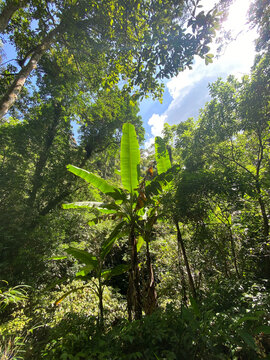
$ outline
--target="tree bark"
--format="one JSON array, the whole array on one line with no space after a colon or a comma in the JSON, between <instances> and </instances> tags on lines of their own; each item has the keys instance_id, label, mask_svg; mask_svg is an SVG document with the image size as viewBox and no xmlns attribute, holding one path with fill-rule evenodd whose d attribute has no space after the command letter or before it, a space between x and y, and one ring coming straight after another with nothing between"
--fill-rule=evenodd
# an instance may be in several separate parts
<instances>
[{"instance_id":1,"label":"tree bark","mask_svg":"<svg viewBox=\"0 0 270 360\"><path fill-rule=\"evenodd\" d=\"M263 199L262 194L260 182L260 174L261 166L264 156L264 148L262 140L262 136L261 131L258 131L259 145L259 149L257 158L256 179L256 188L258 195L258 200L260 207L263 220L263 239L265 244L268 242L269 238L269 226L268 215L266 209L265 203ZM263 277L269 278L270 276L270 252L266 244L264 247L265 249L262 261L262 271Z\"/></svg>"},{"instance_id":2,"label":"tree bark","mask_svg":"<svg viewBox=\"0 0 270 360\"><path fill-rule=\"evenodd\" d=\"M238 270L237 261L236 255L235 248L234 240L232 232L231 227L229 227L230 238L231 248L232 256L235 269L237 277L240 278L240 275Z\"/></svg>"},{"instance_id":3,"label":"tree bark","mask_svg":"<svg viewBox=\"0 0 270 360\"><path fill-rule=\"evenodd\" d=\"M31 57L28 63L24 66L22 68L7 91L3 97L0 102L0 119L3 118L14 104L26 81L31 72L36 68L39 61L43 55L50 47L53 41L54 36L59 32L60 25L53 30L44 38L42 43L37 46L33 52Z\"/></svg>"},{"instance_id":4,"label":"tree bark","mask_svg":"<svg viewBox=\"0 0 270 360\"><path fill-rule=\"evenodd\" d=\"M182 265L182 261L181 257L182 257L181 247L179 241L177 243L178 252L177 250L178 256L178 265L181 278L181 282L183 297L183 302L186 306L187 304L187 288L184 271Z\"/></svg>"},{"instance_id":5,"label":"tree bark","mask_svg":"<svg viewBox=\"0 0 270 360\"><path fill-rule=\"evenodd\" d=\"M262 195L260 181L260 175L261 165L263 160L264 154L264 147L262 143L262 136L260 132L258 133L259 143L259 147L257 160L256 175L256 188L258 195L258 200L260 207L263 219L263 227L264 239L266 242L269 235L269 226L268 217L266 211L265 204L262 198Z\"/></svg>"},{"instance_id":6,"label":"tree bark","mask_svg":"<svg viewBox=\"0 0 270 360\"><path fill-rule=\"evenodd\" d=\"M145 312L147 315L152 313L157 307L157 295L155 287L155 282L153 269L150 254L149 247L149 243L147 240L146 245L146 254L147 258L146 262L147 266L147 282L146 295L144 307Z\"/></svg>"},{"instance_id":7,"label":"tree bark","mask_svg":"<svg viewBox=\"0 0 270 360\"><path fill-rule=\"evenodd\" d=\"M259 187L258 189L258 200L260 207L263 220L263 229L264 239L267 240L269 233L269 228L268 217L266 211L265 205L263 200L261 196L261 191Z\"/></svg>"},{"instance_id":8,"label":"tree bark","mask_svg":"<svg viewBox=\"0 0 270 360\"><path fill-rule=\"evenodd\" d=\"M8 25L9 22L15 12L20 8L26 5L27 1L13 1L11 2L7 2L4 6L2 11L0 15L0 33L3 33Z\"/></svg>"},{"instance_id":9,"label":"tree bark","mask_svg":"<svg viewBox=\"0 0 270 360\"><path fill-rule=\"evenodd\" d=\"M184 260L188 276L190 288L193 298L196 299L196 292L193 278L191 272L188 260L186 253L185 247L183 242L182 235L180 230L179 225L177 220L175 220L175 223L177 231L177 240L179 245L180 245Z\"/></svg>"},{"instance_id":10,"label":"tree bark","mask_svg":"<svg viewBox=\"0 0 270 360\"><path fill-rule=\"evenodd\" d=\"M99 302L99 324L100 328L103 328L104 324L104 315L103 298L103 290L101 282L101 278L99 278L98 292Z\"/></svg>"},{"instance_id":11,"label":"tree bark","mask_svg":"<svg viewBox=\"0 0 270 360\"><path fill-rule=\"evenodd\" d=\"M129 273L129 277L128 300L128 306L129 320L132 320L132 311L134 311L134 317L136 321L142 318L142 304L140 288L139 274L138 259L137 248L137 244L135 235L134 230L134 226L132 226L130 231L129 240L131 248L131 268Z\"/></svg>"}]
</instances>

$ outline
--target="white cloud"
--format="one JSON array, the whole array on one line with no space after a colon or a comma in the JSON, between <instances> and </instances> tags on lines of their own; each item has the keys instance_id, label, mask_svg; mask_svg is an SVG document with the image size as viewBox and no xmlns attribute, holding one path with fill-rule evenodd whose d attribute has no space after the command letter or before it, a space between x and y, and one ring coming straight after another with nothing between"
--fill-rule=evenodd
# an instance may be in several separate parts
<instances>
[{"instance_id":1,"label":"white cloud","mask_svg":"<svg viewBox=\"0 0 270 360\"><path fill-rule=\"evenodd\" d=\"M151 126L151 134L154 136L161 136L162 131L164 126L164 123L167 117L168 116L164 115L153 114L151 118L150 118L148 122L149 126Z\"/></svg>"},{"instance_id":2,"label":"white cloud","mask_svg":"<svg viewBox=\"0 0 270 360\"><path fill-rule=\"evenodd\" d=\"M249 72L254 60L255 52L254 39L257 37L256 30L249 30L246 18L247 11L251 0L235 0L232 6L228 17L223 26L226 31L231 30L231 35L237 39L231 42L223 51L219 58L214 58L213 63L206 66L203 59L197 57L193 65L193 70L188 69L178 75L166 83L167 89L172 98L172 100L165 110L163 109L161 115L154 113L147 123L151 128L151 138L145 143L148 148L154 141L154 136L160 135L162 131L165 121L171 124L176 124L187 119L189 117L197 117L199 113L199 109L203 107L205 103L209 98L208 84L216 81L219 76L225 79L230 73L239 78ZM212 7L214 0L202 0L203 6L207 5L208 9Z\"/></svg>"},{"instance_id":3,"label":"white cloud","mask_svg":"<svg viewBox=\"0 0 270 360\"><path fill-rule=\"evenodd\" d=\"M231 7L229 15L223 26L226 31L231 30L232 37L236 37L236 40L231 42L224 50L222 55L218 59L214 59L213 63L206 66L203 59L197 57L192 70L186 70L170 80L167 84L169 92L173 99L166 111L162 114L168 118L170 125L187 119L182 116L194 116L195 111L197 114L199 109L195 109L194 106L202 107L207 99L208 92L207 83L212 82L220 76L225 78L231 73L240 79L244 74L249 72L254 60L255 53L254 44L254 39L257 37L256 30L249 30L246 21L246 15L249 5L249 1L245 0L237 0ZM188 114L186 103L189 102L188 106L190 110L190 114ZM200 85L200 92L195 90Z\"/></svg>"},{"instance_id":4,"label":"white cloud","mask_svg":"<svg viewBox=\"0 0 270 360\"><path fill-rule=\"evenodd\" d=\"M145 147L147 148L151 146L154 142L155 137L157 136L161 136L165 121L166 121L167 117L167 115L165 114L161 115L155 114L153 114L150 119L149 118L148 124L151 128L151 133L152 137L147 141L146 140Z\"/></svg>"},{"instance_id":5,"label":"white cloud","mask_svg":"<svg viewBox=\"0 0 270 360\"><path fill-rule=\"evenodd\" d=\"M193 85L202 78L203 78L206 71L205 69L204 71L205 66L201 66L201 61L197 59L197 60L193 66L193 70L186 70L170 80L167 84L168 89L171 96L175 99L181 97L179 98L184 98L185 96ZM203 71L198 71L200 70L199 67Z\"/></svg>"}]
</instances>

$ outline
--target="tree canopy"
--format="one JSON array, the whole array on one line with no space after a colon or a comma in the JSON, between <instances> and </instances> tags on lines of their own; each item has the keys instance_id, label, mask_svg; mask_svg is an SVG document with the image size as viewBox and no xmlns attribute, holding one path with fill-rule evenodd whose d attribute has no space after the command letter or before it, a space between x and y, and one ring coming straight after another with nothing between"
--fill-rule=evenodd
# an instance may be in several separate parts
<instances>
[{"instance_id":1,"label":"tree canopy","mask_svg":"<svg viewBox=\"0 0 270 360\"><path fill-rule=\"evenodd\" d=\"M70 88L77 93L78 87L87 86L83 91L92 93L101 88L110 88L121 81L128 92L133 90L139 97L151 93L160 98L162 87L159 79L175 75L187 66L191 66L195 53L203 57L209 53L209 44L212 40L218 27L218 11L214 9L205 14L203 10L196 15L196 8L199 2L185 1L158 1L154 2L142 1L103 1L89 2L84 0L72 1L15 1L2 2L2 10L0 18L1 28L16 49L17 55L17 66L10 68L15 75L7 68L4 75L8 78L4 87L0 104L0 116L3 117L14 104L24 85L33 70L44 78L44 61L60 78L73 77Z\"/></svg>"},{"instance_id":2,"label":"tree canopy","mask_svg":"<svg viewBox=\"0 0 270 360\"><path fill-rule=\"evenodd\" d=\"M224 11L232 1L222 0L210 12L205 12L199 0L167 1L5 0L0 2L0 29L4 45L7 41L16 48L16 60L1 62L0 187L0 359L27 359L153 360L162 359L268 359L270 351L269 287L270 269L269 217L270 157L269 127L270 123L270 63L268 31L268 2L256 0L251 7L249 24L257 27L261 37L257 41L257 54L249 74L239 78L232 75L217 79L209 85L210 98L200 111L197 119L190 118L171 126L166 123L161 136L156 136L152 147L143 148L145 132L139 110L139 100L146 96L161 97L164 78L173 76L193 64L195 54L203 57L206 64L214 61L209 47Z\"/></svg>"}]
</instances>

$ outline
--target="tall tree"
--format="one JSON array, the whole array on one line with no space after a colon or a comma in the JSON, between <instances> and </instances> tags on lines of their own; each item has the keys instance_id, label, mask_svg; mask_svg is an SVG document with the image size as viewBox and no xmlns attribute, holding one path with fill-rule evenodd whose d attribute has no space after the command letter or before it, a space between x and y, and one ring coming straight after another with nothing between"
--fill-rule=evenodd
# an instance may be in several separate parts
<instances>
[{"instance_id":1,"label":"tall tree","mask_svg":"<svg viewBox=\"0 0 270 360\"><path fill-rule=\"evenodd\" d=\"M256 41L256 50L259 51L263 50L264 51L269 52L270 48L269 49L270 43L270 24L269 20L270 16L270 5L268 1L264 0L254 0L251 4L249 11L249 21L252 27L257 27L259 32L259 36Z\"/></svg>"},{"instance_id":2,"label":"tall tree","mask_svg":"<svg viewBox=\"0 0 270 360\"><path fill-rule=\"evenodd\" d=\"M209 50L209 44L214 36L217 26L217 11L195 13L198 2L180 1L171 0L154 2L142 1L130 1L126 2L118 1L95 1L90 4L87 0L49 2L40 0L32 2L12 13L7 30L7 34L12 44L16 47L18 55L18 62L21 68L3 94L0 103L0 117L4 116L13 105L21 91L28 77L35 68L40 73L39 62L45 54L52 54L56 51L59 57L68 55L68 61L73 63L77 70L77 83L84 76L97 77L99 85L103 87L110 87L121 80L125 80L127 89L137 89L141 96L151 92L160 97L162 87L158 79L175 75L187 66L191 66L195 54L205 56ZM94 74L93 67L89 73L89 64L95 64L100 70ZM192 28L192 34L186 27L185 23L186 18L190 18L189 24ZM11 1L10 5L23 6L24 2ZM9 2L5 2L2 8L4 12Z\"/></svg>"},{"instance_id":3,"label":"tall tree","mask_svg":"<svg viewBox=\"0 0 270 360\"><path fill-rule=\"evenodd\" d=\"M267 55L261 59L258 59L250 77L244 77L241 82L230 76L226 82L219 80L210 86L210 92L212 99L206 106L201 113L199 121L191 137L183 137L177 142L181 144L185 139L189 139L186 147L182 153L185 157L184 161L186 170L194 172L199 169L206 171L210 174L215 173L221 188L215 190L226 195L232 213L240 212L244 216L246 206L249 214L252 207L260 216L253 219L249 218L250 224L250 237L253 241L255 248L261 247L262 264L261 275L265 277L269 270L269 256L267 248L269 233L269 212L268 191L269 143L268 139L269 125L269 56ZM185 126L181 125L179 129ZM184 131L183 135L188 133Z\"/></svg>"},{"instance_id":4,"label":"tall tree","mask_svg":"<svg viewBox=\"0 0 270 360\"><path fill-rule=\"evenodd\" d=\"M108 177L113 171L112 167L106 167L98 157L111 151L113 157L120 142L121 125L128 119L136 125L141 140L143 136L140 117L137 115L138 107L130 104L130 97L115 88L115 91L104 92L97 101L82 109L81 119L84 123L80 130L80 141L76 142L73 136L69 113L70 107L67 101L56 98L44 100L37 96L32 102L32 109L25 113L25 121L11 120L0 125L1 141L1 184L0 188L1 228L1 245L3 249L1 260L3 267L3 274L8 270L6 276L16 273L17 278L28 276L23 270L22 263L19 267L16 264L21 256L17 255L34 244L40 252L40 258L32 261L42 261L42 254L47 249L42 244L48 242L42 236L37 240L37 230L41 231L47 218L52 227L48 232L53 232L55 220L54 216L59 217L59 206L66 198L72 198L74 192L80 188L73 177L67 175L66 166L69 162L74 162L100 172ZM47 245L48 252L55 245ZM8 262L10 267L5 266Z\"/></svg>"}]
</instances>

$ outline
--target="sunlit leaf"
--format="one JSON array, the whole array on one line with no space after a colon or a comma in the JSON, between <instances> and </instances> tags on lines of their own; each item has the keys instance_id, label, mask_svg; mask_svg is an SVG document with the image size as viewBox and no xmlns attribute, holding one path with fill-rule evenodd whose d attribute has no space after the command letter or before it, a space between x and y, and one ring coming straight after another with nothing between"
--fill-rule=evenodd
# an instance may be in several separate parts
<instances>
[{"instance_id":1,"label":"sunlit leaf","mask_svg":"<svg viewBox=\"0 0 270 360\"><path fill-rule=\"evenodd\" d=\"M103 242L101 250L101 258L104 259L110 251L113 245L118 238L122 235L121 231L126 223L127 222L123 221L122 222L118 224L107 239Z\"/></svg>"},{"instance_id":2,"label":"sunlit leaf","mask_svg":"<svg viewBox=\"0 0 270 360\"><path fill-rule=\"evenodd\" d=\"M171 163L166 145L164 141L161 137L160 138L159 136L155 138L155 158L156 158L158 174L164 173L165 172L169 169L171 168Z\"/></svg>"},{"instance_id":3,"label":"sunlit leaf","mask_svg":"<svg viewBox=\"0 0 270 360\"><path fill-rule=\"evenodd\" d=\"M112 269L106 270L103 271L101 275L105 280L109 280L111 277L120 275L128 271L130 267L129 265L125 264L120 264Z\"/></svg>"},{"instance_id":4,"label":"sunlit leaf","mask_svg":"<svg viewBox=\"0 0 270 360\"><path fill-rule=\"evenodd\" d=\"M92 202L86 201L82 202L78 202L62 204L63 209L69 209L86 208L90 209L94 208L98 208L103 204L100 202L96 202L90 201Z\"/></svg>"},{"instance_id":5,"label":"sunlit leaf","mask_svg":"<svg viewBox=\"0 0 270 360\"><path fill-rule=\"evenodd\" d=\"M106 194L110 193L114 193L116 189L106 181L98 176L83 169L76 167L72 165L67 165L67 170L80 177L89 183L97 188L102 192Z\"/></svg>"},{"instance_id":6,"label":"sunlit leaf","mask_svg":"<svg viewBox=\"0 0 270 360\"><path fill-rule=\"evenodd\" d=\"M140 251L142 246L145 242L142 236L138 236L137 241L137 252L139 252Z\"/></svg>"},{"instance_id":7,"label":"sunlit leaf","mask_svg":"<svg viewBox=\"0 0 270 360\"><path fill-rule=\"evenodd\" d=\"M57 306L69 295L72 293L74 293L80 290L82 290L88 287L89 286L80 286L82 287L74 288L72 289L67 292L58 299L55 301L54 305Z\"/></svg>"},{"instance_id":8,"label":"sunlit leaf","mask_svg":"<svg viewBox=\"0 0 270 360\"><path fill-rule=\"evenodd\" d=\"M120 155L121 167L121 178L123 187L131 193L138 187L139 179L140 153L139 146L136 133L135 128L132 124L128 123L123 125L123 133L121 141L121 151Z\"/></svg>"},{"instance_id":9,"label":"sunlit leaf","mask_svg":"<svg viewBox=\"0 0 270 360\"><path fill-rule=\"evenodd\" d=\"M98 262L97 263L97 258L86 251L84 250L79 249L72 247L68 247L70 248L66 249L66 252L74 257L79 261L87 265L92 266L92 268L95 268L97 266Z\"/></svg>"},{"instance_id":10,"label":"sunlit leaf","mask_svg":"<svg viewBox=\"0 0 270 360\"><path fill-rule=\"evenodd\" d=\"M79 270L76 274L76 276L85 276L89 274L93 269L93 265L87 265L85 266Z\"/></svg>"},{"instance_id":11,"label":"sunlit leaf","mask_svg":"<svg viewBox=\"0 0 270 360\"><path fill-rule=\"evenodd\" d=\"M62 260L67 258L67 256L55 256L48 259L49 260Z\"/></svg>"}]
</instances>

